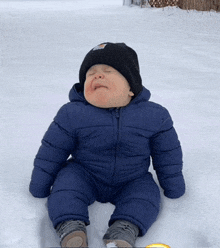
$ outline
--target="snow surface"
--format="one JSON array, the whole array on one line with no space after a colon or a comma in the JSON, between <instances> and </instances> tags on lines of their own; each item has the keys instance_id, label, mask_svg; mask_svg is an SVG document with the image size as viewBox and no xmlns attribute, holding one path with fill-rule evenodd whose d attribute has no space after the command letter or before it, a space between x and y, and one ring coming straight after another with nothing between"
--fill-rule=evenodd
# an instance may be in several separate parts
<instances>
[{"instance_id":1,"label":"snow surface","mask_svg":"<svg viewBox=\"0 0 220 248\"><path fill-rule=\"evenodd\" d=\"M107 246L107 248L112 248L116 247L116 248L118 247L114 244L116 243L108 243Z\"/></svg>"},{"instance_id":2,"label":"snow surface","mask_svg":"<svg viewBox=\"0 0 220 248\"><path fill-rule=\"evenodd\" d=\"M102 42L124 42L135 49L139 56L143 83L152 93L152 100L165 106L170 112L183 147L184 157L184 171L187 187L186 195L175 201L162 196L161 211L157 220L145 236L138 239L137 246L141 247L154 243L164 243L174 248L198 247L213 248L220 247L220 216L219 212L220 198L219 132L220 100L220 14L213 12L186 11L175 8L156 9L122 6L122 0L78 0L64 1L0 1L0 138L1 142L0 157L0 202L0 247L6 248L13 247L19 248L28 247L36 248L59 247L59 242L47 214L46 199L37 199L32 197L28 189L34 159L44 133L60 107L67 102L69 89L78 79L79 67L86 53L93 47ZM89 209L91 224L88 229L90 247L103 248L102 238L107 228L107 223L114 208L111 204L94 203Z\"/></svg>"}]
</instances>

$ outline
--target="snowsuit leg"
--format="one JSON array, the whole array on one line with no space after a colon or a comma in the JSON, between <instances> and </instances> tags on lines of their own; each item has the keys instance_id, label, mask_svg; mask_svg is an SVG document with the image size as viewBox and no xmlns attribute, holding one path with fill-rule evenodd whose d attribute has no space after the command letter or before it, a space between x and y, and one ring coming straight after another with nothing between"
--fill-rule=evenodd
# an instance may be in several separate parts
<instances>
[{"instance_id":1,"label":"snowsuit leg","mask_svg":"<svg viewBox=\"0 0 220 248\"><path fill-rule=\"evenodd\" d=\"M138 236L143 236L155 221L158 215L160 206L160 194L159 189L153 179L151 174L149 172L147 175L126 184L117 194L115 198L112 202L116 207L114 213L113 213L109 222L109 225L113 224L117 220L126 220L138 226L140 231Z\"/></svg>"},{"instance_id":2,"label":"snowsuit leg","mask_svg":"<svg viewBox=\"0 0 220 248\"><path fill-rule=\"evenodd\" d=\"M70 163L59 172L52 189L52 191L48 199L48 210L49 216L53 224L54 228L60 223L64 221L71 220L79 220L84 221L89 226L88 206L92 204L95 200L95 190L92 184L92 180L82 167L78 164Z\"/></svg>"}]
</instances>

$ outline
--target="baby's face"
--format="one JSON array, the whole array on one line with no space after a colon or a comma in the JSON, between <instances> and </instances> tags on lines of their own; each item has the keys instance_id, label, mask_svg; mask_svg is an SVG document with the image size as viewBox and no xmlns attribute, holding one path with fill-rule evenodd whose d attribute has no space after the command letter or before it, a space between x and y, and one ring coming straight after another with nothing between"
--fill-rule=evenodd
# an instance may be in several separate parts
<instances>
[{"instance_id":1,"label":"baby's face","mask_svg":"<svg viewBox=\"0 0 220 248\"><path fill-rule=\"evenodd\" d=\"M86 80L84 86L84 95L87 101L91 104L97 107L102 108L122 107L127 105L131 100L131 99L134 94L130 91L130 87L128 82L122 74L112 67L107 65L102 64L98 64L93 66L87 71L86 76Z\"/></svg>"}]
</instances>

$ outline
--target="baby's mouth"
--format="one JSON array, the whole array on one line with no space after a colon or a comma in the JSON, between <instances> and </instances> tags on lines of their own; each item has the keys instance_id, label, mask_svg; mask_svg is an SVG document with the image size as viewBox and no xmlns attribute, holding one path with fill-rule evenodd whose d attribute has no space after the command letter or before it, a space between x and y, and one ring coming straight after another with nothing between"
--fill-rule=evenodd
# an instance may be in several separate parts
<instances>
[{"instance_id":1,"label":"baby's mouth","mask_svg":"<svg viewBox=\"0 0 220 248\"><path fill-rule=\"evenodd\" d=\"M103 84L99 83L95 83L93 87L94 90L101 88L106 88L108 87Z\"/></svg>"}]
</instances>

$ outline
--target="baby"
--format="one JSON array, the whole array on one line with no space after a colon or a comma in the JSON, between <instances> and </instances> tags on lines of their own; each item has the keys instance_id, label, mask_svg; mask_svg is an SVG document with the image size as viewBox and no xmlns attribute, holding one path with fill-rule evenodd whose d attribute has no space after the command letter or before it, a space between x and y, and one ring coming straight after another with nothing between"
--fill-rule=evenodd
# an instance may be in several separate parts
<instances>
[{"instance_id":1,"label":"baby","mask_svg":"<svg viewBox=\"0 0 220 248\"><path fill-rule=\"evenodd\" d=\"M30 191L34 197L48 197L48 210L50 218L56 231L60 238L61 247L88 247L86 227L89 223L88 208L95 200L102 203L111 202L116 208L111 216L108 229L103 238L105 244L113 243L118 247L134 247L137 236L143 236L155 221L158 215L160 207L160 191L152 176L148 171L151 161L155 170L160 184L166 197L173 198L181 197L185 191L185 185L182 173L182 151L171 117L165 108L155 103L149 101L150 93L142 84L137 54L134 50L123 43L112 43L108 42L99 45L92 49L86 56L81 66L79 76L79 83L75 84L69 94L70 102L61 107L49 128L43 137L42 144L35 158L30 187Z\"/></svg>"}]
</instances>

